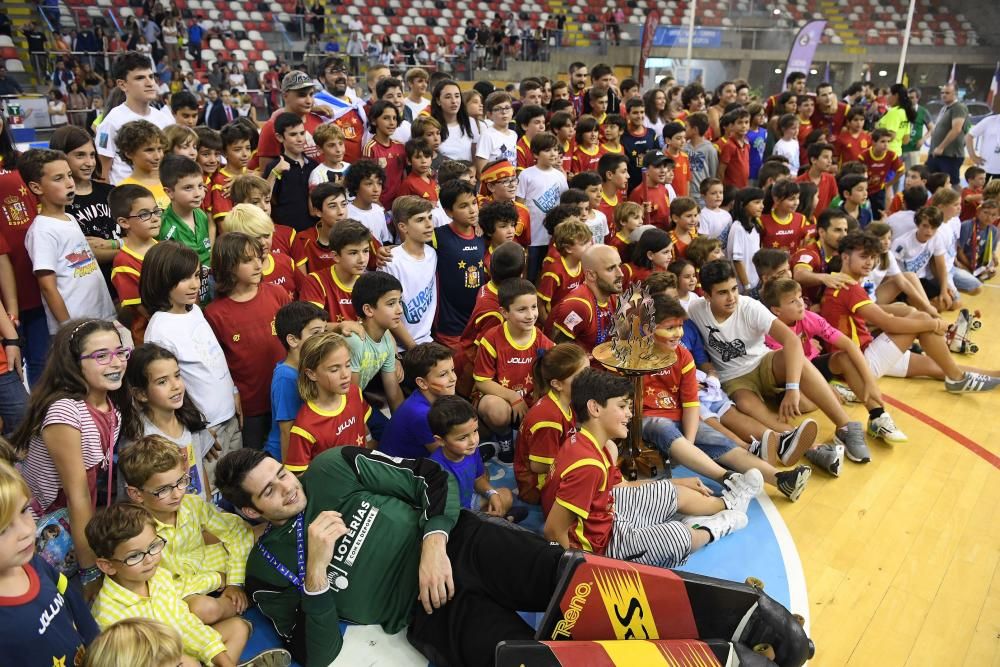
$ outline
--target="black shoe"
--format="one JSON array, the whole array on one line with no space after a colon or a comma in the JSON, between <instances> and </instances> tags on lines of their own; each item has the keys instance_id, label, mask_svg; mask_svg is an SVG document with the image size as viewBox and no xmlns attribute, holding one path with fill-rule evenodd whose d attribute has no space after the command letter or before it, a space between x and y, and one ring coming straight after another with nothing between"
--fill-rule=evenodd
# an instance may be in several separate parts
<instances>
[{"instance_id":1,"label":"black shoe","mask_svg":"<svg viewBox=\"0 0 1000 667\"><path fill-rule=\"evenodd\" d=\"M514 437L511 435L497 441L497 458L499 462L506 464L512 464L514 460Z\"/></svg>"},{"instance_id":2,"label":"black shoe","mask_svg":"<svg viewBox=\"0 0 1000 667\"><path fill-rule=\"evenodd\" d=\"M486 442L481 442L478 447L478 451L484 463L485 464L497 456L499 449L499 445L495 442L488 441Z\"/></svg>"},{"instance_id":3,"label":"black shoe","mask_svg":"<svg viewBox=\"0 0 1000 667\"><path fill-rule=\"evenodd\" d=\"M732 638L747 647L755 648L767 644L774 653L773 662L781 667L799 667L812 657L815 651L813 643L806 634L802 625L786 608L763 592L759 590L757 604L743 626L739 636Z\"/></svg>"}]
</instances>

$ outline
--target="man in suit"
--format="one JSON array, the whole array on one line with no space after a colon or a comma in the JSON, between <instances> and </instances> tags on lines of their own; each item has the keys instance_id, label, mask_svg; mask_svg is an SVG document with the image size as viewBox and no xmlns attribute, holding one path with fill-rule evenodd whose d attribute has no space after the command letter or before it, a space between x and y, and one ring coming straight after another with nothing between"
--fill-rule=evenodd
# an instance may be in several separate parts
<instances>
[{"instance_id":1,"label":"man in suit","mask_svg":"<svg viewBox=\"0 0 1000 667\"><path fill-rule=\"evenodd\" d=\"M220 94L212 88L209 92L209 100L204 109L204 124L210 128L215 130L219 130L224 126L239 116L237 109L232 104L232 99L230 91L224 89Z\"/></svg>"}]
</instances>

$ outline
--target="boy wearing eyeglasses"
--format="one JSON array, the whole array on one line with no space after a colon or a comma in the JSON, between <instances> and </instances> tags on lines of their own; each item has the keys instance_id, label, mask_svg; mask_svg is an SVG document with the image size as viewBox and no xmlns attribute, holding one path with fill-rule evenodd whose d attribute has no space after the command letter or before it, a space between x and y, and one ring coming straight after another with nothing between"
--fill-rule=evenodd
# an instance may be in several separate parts
<instances>
[{"instance_id":1,"label":"boy wearing eyeglasses","mask_svg":"<svg viewBox=\"0 0 1000 667\"><path fill-rule=\"evenodd\" d=\"M65 154L60 151L45 149L31 149L22 154L18 161L18 170L28 188L39 200L38 214L30 224L24 241L42 297L49 333L54 335L63 323L74 318L97 318L111 321L115 319L114 305L97 261L75 219L66 212L66 207L73 202L75 191L75 182Z\"/></svg>"},{"instance_id":2,"label":"boy wearing eyeglasses","mask_svg":"<svg viewBox=\"0 0 1000 667\"><path fill-rule=\"evenodd\" d=\"M125 618L142 617L160 621L176 629L181 636L185 658L181 665L208 664L218 667L235 667L250 635L250 624L237 616L208 625L189 609L182 598L181 590L166 567L160 567L169 539L157 534L160 523L143 507L127 503L117 503L98 512L86 527L86 535L97 556L97 565L106 576L92 608L93 615L102 629ZM289 663L290 659L285 652L286 661L276 661L277 656L260 655L241 665L258 666ZM272 649L265 653L283 652L283 649Z\"/></svg>"},{"instance_id":3,"label":"boy wearing eyeglasses","mask_svg":"<svg viewBox=\"0 0 1000 667\"><path fill-rule=\"evenodd\" d=\"M243 613L247 607L247 598L243 590L246 560L253 545L253 535L249 526L237 515L222 512L197 494L187 492L192 483L190 468L185 453L173 443L161 436L151 434L126 448L120 455L119 468L126 484L128 498L146 509L152 517L156 534L167 540L161 558L163 566L170 574L173 585L190 610L204 623L211 625ZM214 542L206 543L204 532L216 538ZM214 592L220 592L219 597L209 597Z\"/></svg>"},{"instance_id":4,"label":"boy wearing eyeglasses","mask_svg":"<svg viewBox=\"0 0 1000 667\"><path fill-rule=\"evenodd\" d=\"M160 230L162 212L157 205L151 192L143 186L134 184L116 186L108 195L109 213L126 235L112 265L111 279L119 300L119 318L123 325L131 329L135 346L142 344L149 315L141 303L139 284L143 261L147 251L157 243L156 238Z\"/></svg>"}]
</instances>

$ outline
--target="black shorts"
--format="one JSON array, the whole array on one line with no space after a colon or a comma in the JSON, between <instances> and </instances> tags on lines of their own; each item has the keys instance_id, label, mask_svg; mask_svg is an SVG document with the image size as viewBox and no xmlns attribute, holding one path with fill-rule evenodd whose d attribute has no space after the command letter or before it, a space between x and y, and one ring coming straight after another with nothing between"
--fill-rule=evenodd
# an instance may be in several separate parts
<instances>
[{"instance_id":1,"label":"black shorts","mask_svg":"<svg viewBox=\"0 0 1000 667\"><path fill-rule=\"evenodd\" d=\"M941 295L941 288L935 279L919 278L920 282L924 289L928 299L934 299Z\"/></svg>"},{"instance_id":2,"label":"black shorts","mask_svg":"<svg viewBox=\"0 0 1000 667\"><path fill-rule=\"evenodd\" d=\"M829 365L832 354L822 354L812 359L812 363L816 369L820 372L823 377L827 382L831 381L834 377L830 369Z\"/></svg>"}]
</instances>

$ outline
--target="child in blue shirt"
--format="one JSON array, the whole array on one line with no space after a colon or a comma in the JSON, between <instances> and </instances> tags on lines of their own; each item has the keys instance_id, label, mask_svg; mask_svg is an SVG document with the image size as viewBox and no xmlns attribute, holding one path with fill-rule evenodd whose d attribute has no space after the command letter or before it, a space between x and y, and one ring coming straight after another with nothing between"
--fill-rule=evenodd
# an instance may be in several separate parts
<instances>
[{"instance_id":1,"label":"child in blue shirt","mask_svg":"<svg viewBox=\"0 0 1000 667\"><path fill-rule=\"evenodd\" d=\"M475 408L463 398L458 396L444 396L434 402L428 414L430 428L439 447L429 456L457 479L461 508L485 511L488 515L503 517L508 516L513 502L512 492L508 488L493 489L479 452L478 420ZM474 492L486 498L480 504L474 496Z\"/></svg>"},{"instance_id":2,"label":"child in blue shirt","mask_svg":"<svg viewBox=\"0 0 1000 667\"><path fill-rule=\"evenodd\" d=\"M406 381L416 385L416 389L393 413L379 441L378 450L391 456L406 458L417 458L426 457L440 446L430 429L427 416L433 404L440 397L454 395L457 378L451 349L437 343L423 343L415 346L405 353L402 360Z\"/></svg>"},{"instance_id":3,"label":"child in blue shirt","mask_svg":"<svg viewBox=\"0 0 1000 667\"><path fill-rule=\"evenodd\" d=\"M272 377L270 393L272 418L271 428L264 450L278 461L283 461L288 448L290 433L295 418L302 404L297 387L300 348L309 337L325 332L328 315L326 311L309 302L296 301L285 305L277 313L275 319L275 330L278 338L287 351L287 357L276 366Z\"/></svg>"},{"instance_id":4,"label":"child in blue shirt","mask_svg":"<svg viewBox=\"0 0 1000 667\"><path fill-rule=\"evenodd\" d=\"M81 664L84 651L99 633L99 629L78 589L68 587L68 578L35 553L35 523L29 508L30 490L20 474L6 461L0 461L0 579L3 583L0 589L0 654L20 665L31 667L50 667L55 664L68 665Z\"/></svg>"}]
</instances>

